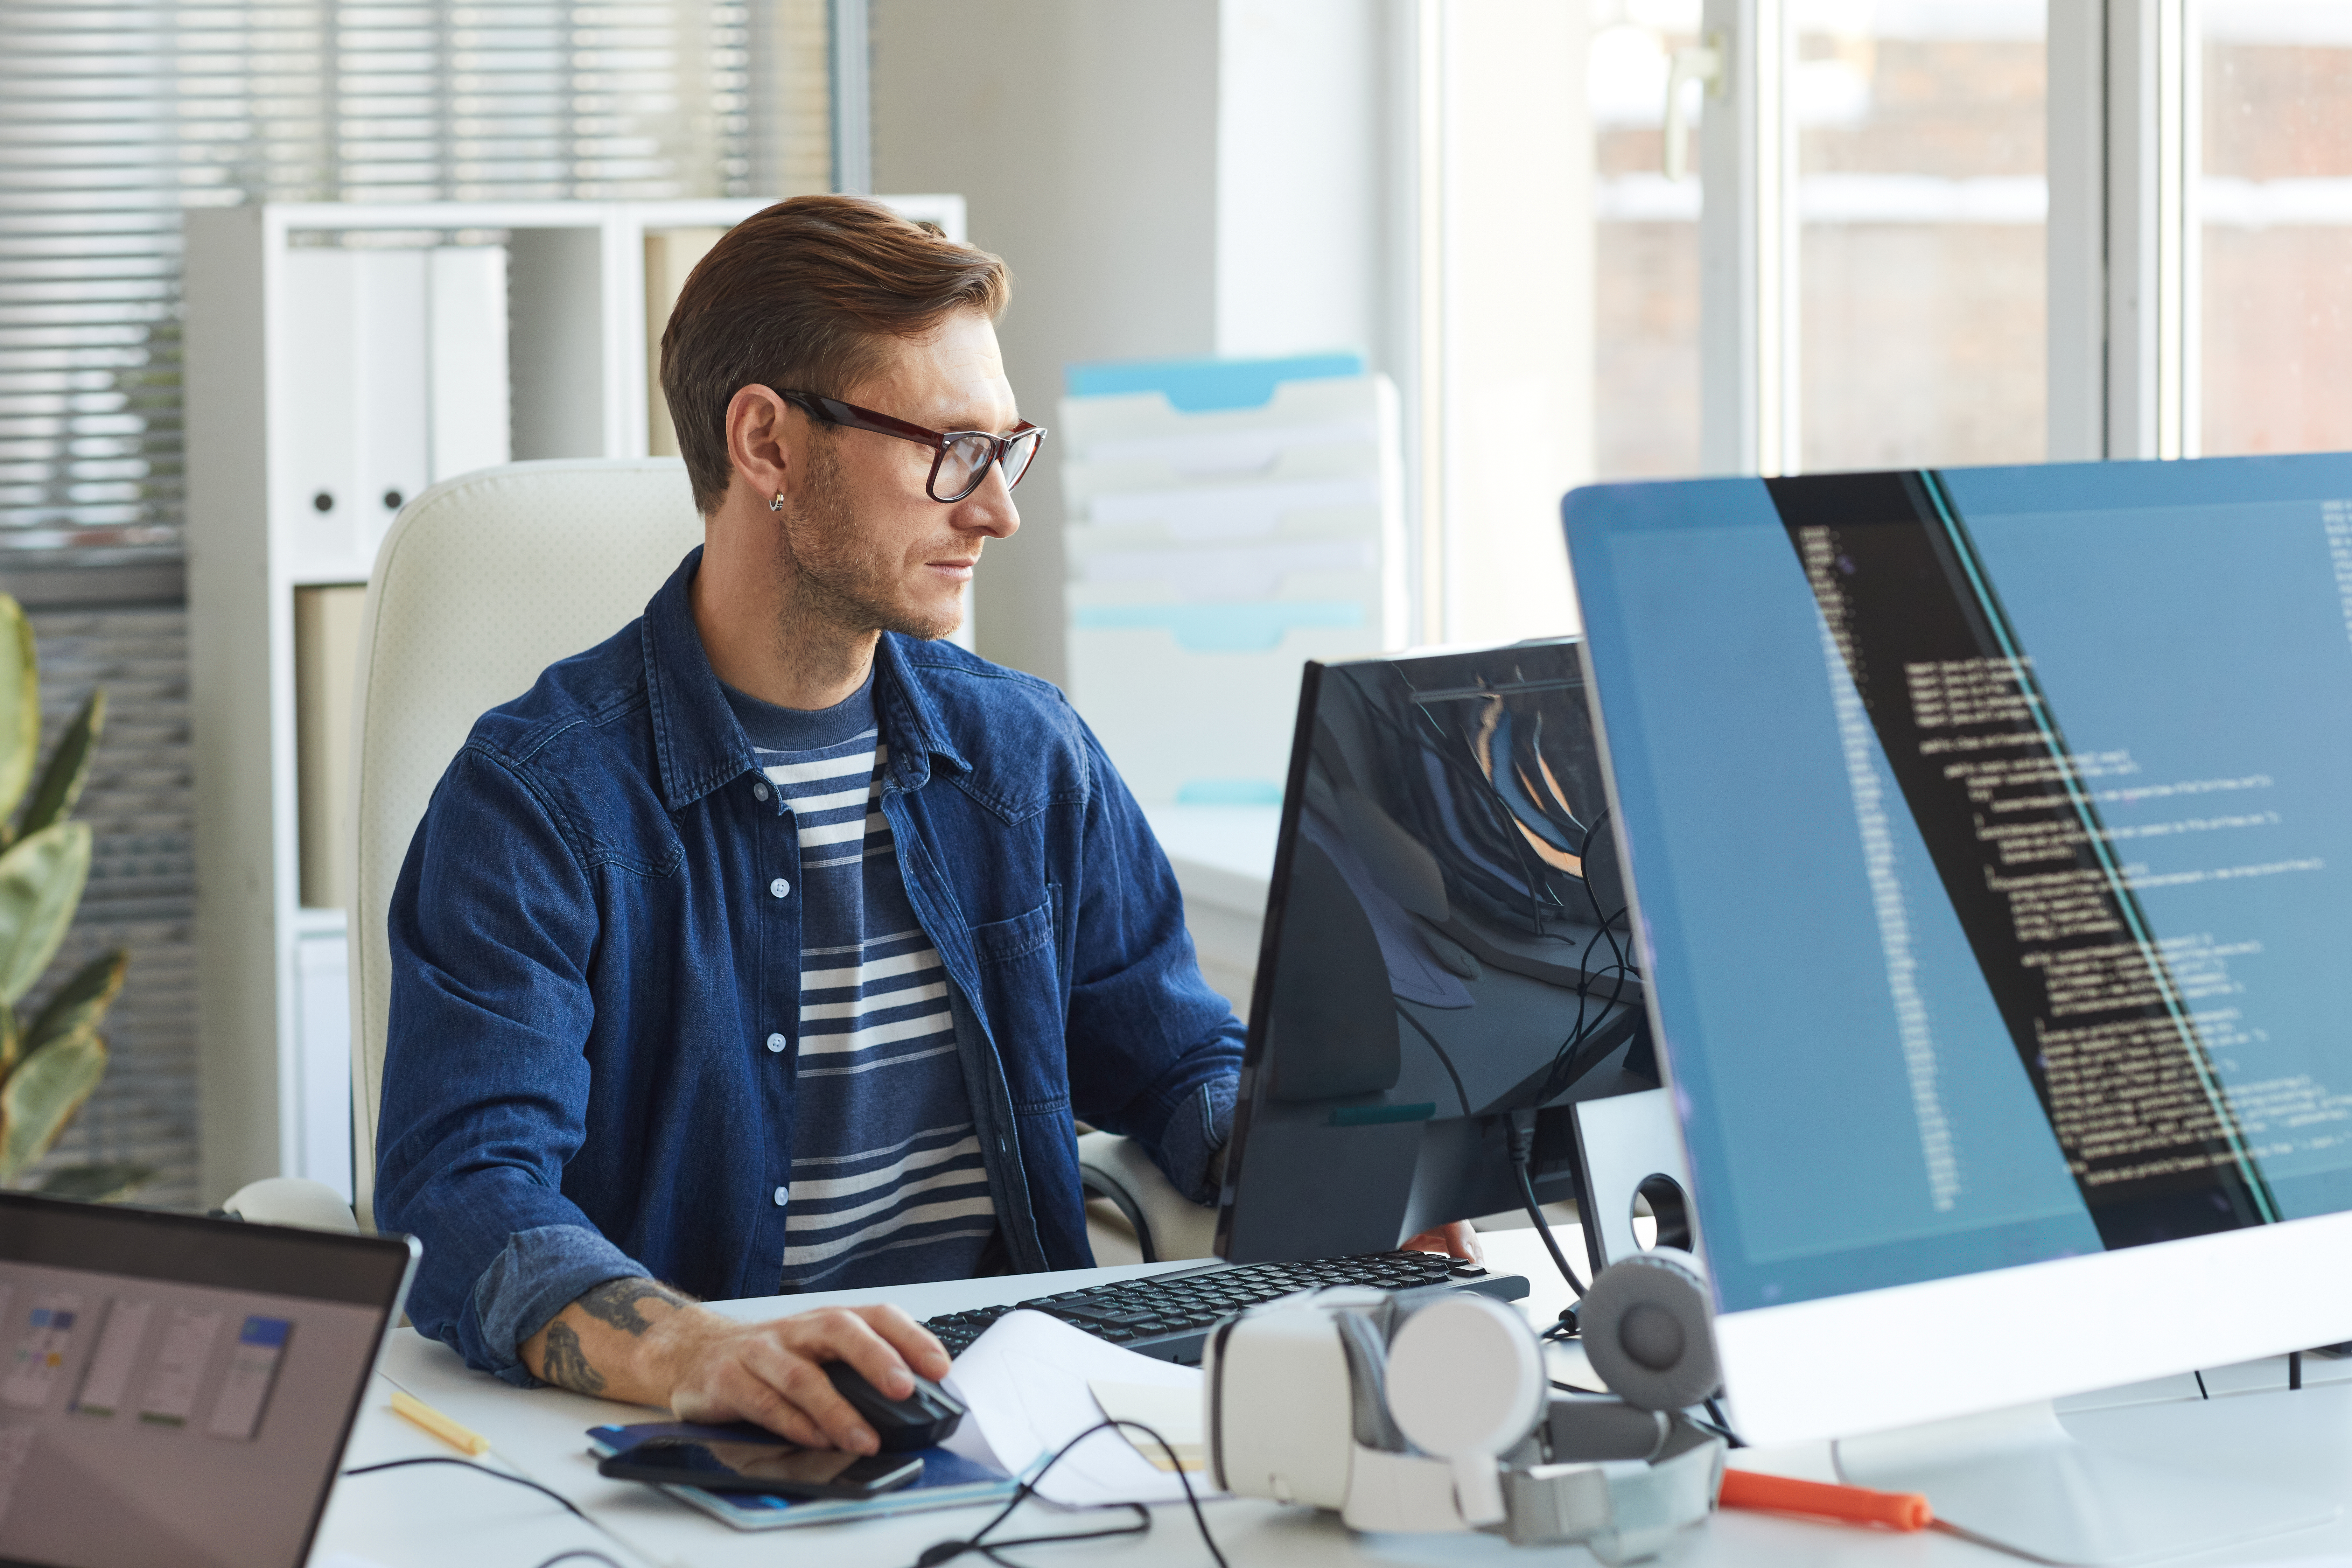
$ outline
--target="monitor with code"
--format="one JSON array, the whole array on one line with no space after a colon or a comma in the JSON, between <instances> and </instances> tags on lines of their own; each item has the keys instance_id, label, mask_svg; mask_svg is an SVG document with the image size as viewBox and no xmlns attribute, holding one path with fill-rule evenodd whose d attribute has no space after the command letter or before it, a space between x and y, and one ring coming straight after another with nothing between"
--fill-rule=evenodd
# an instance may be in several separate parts
<instances>
[{"instance_id":1,"label":"monitor with code","mask_svg":"<svg viewBox=\"0 0 2352 1568\"><path fill-rule=\"evenodd\" d=\"M1726 1310L1794 1302L2352 1210L2352 458L2334 458L1864 474L1589 489L1570 497L1567 521L1665 1052L1681 1097L1706 1248Z\"/></svg>"}]
</instances>

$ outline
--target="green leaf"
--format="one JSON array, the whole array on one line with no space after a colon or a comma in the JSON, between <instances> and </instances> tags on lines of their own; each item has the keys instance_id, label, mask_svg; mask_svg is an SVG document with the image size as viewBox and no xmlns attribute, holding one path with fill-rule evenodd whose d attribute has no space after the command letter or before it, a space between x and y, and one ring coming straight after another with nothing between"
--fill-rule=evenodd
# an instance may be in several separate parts
<instances>
[{"instance_id":1,"label":"green leaf","mask_svg":"<svg viewBox=\"0 0 2352 1568\"><path fill-rule=\"evenodd\" d=\"M91 1202L111 1202L128 1199L161 1174L159 1168L131 1162L64 1166L50 1173L36 1189L43 1194Z\"/></svg>"},{"instance_id":2,"label":"green leaf","mask_svg":"<svg viewBox=\"0 0 2352 1568\"><path fill-rule=\"evenodd\" d=\"M95 1028L122 988L130 955L126 950L115 949L92 960L56 989L22 1037L22 1045L7 1051L5 1060L11 1064L19 1051L29 1052L55 1038L81 1028ZM8 1025L9 1034L14 1035L13 1018Z\"/></svg>"},{"instance_id":3,"label":"green leaf","mask_svg":"<svg viewBox=\"0 0 2352 1568\"><path fill-rule=\"evenodd\" d=\"M0 856L0 1001L15 1005L45 972L69 926L88 877L91 852L91 832L85 823L68 821L55 824L17 842Z\"/></svg>"},{"instance_id":4,"label":"green leaf","mask_svg":"<svg viewBox=\"0 0 2352 1568\"><path fill-rule=\"evenodd\" d=\"M106 1047L94 1030L65 1036L30 1053L0 1088L0 1181L6 1181L49 1149L71 1118L102 1080L109 1061Z\"/></svg>"},{"instance_id":5,"label":"green leaf","mask_svg":"<svg viewBox=\"0 0 2352 1568\"><path fill-rule=\"evenodd\" d=\"M22 1054L23 1039L16 1009L0 1002L0 1079L4 1079L8 1072L12 1071Z\"/></svg>"},{"instance_id":6,"label":"green leaf","mask_svg":"<svg viewBox=\"0 0 2352 1568\"><path fill-rule=\"evenodd\" d=\"M37 756L40 727L37 663L33 631L16 599L0 593L0 823L12 818L30 780ZM13 837L0 829L0 844Z\"/></svg>"},{"instance_id":7,"label":"green leaf","mask_svg":"<svg viewBox=\"0 0 2352 1568\"><path fill-rule=\"evenodd\" d=\"M69 816L77 804L88 776L90 762L103 730L107 705L104 689L94 689L58 742L28 805L17 832L26 837Z\"/></svg>"}]
</instances>

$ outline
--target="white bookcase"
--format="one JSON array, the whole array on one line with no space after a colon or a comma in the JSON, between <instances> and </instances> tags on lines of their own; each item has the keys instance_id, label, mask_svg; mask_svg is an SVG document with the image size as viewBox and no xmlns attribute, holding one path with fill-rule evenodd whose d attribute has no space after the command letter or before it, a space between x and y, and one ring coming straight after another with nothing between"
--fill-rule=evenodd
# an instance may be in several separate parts
<instances>
[{"instance_id":1,"label":"white bookcase","mask_svg":"<svg viewBox=\"0 0 2352 1568\"><path fill-rule=\"evenodd\" d=\"M332 897L347 786L348 742L334 731L333 650L298 677L298 598L305 590L362 587L381 540L404 502L440 479L510 459L645 456L667 445L648 385L649 348L690 255L764 200L656 203L260 205L190 213L184 266L190 692L195 759L201 1194L207 1204L263 1175L301 1175L352 1192L346 912ZM961 196L882 198L961 237ZM305 596L305 636L351 619ZM312 799L307 878L303 806L306 759ZM297 711L313 714L307 744Z\"/></svg>"}]
</instances>

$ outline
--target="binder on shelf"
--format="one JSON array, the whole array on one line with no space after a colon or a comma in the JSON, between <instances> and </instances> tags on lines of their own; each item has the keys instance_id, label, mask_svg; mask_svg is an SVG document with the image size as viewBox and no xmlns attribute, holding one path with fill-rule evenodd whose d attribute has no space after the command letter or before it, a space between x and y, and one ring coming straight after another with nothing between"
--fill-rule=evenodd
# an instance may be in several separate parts
<instances>
[{"instance_id":1,"label":"binder on shelf","mask_svg":"<svg viewBox=\"0 0 2352 1568\"><path fill-rule=\"evenodd\" d=\"M1260 360L1196 359L1070 367L1056 436L1069 519L1066 537L1070 695L1145 805L1241 805L1278 803L1286 764L1301 663L1371 656L1402 643L1405 616L1397 395L1350 353Z\"/></svg>"}]
</instances>

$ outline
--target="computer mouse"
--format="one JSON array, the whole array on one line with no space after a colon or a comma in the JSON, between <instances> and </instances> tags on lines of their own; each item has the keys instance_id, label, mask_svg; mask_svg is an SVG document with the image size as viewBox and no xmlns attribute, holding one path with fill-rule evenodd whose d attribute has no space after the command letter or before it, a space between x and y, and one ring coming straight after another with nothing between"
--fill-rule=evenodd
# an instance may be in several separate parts
<instances>
[{"instance_id":1,"label":"computer mouse","mask_svg":"<svg viewBox=\"0 0 2352 1568\"><path fill-rule=\"evenodd\" d=\"M885 1395L847 1363L826 1363L824 1371L835 1389L877 1433L883 1453L903 1453L938 1446L957 1429L966 1407L934 1382L908 1371L915 1386L908 1397L895 1400Z\"/></svg>"}]
</instances>

